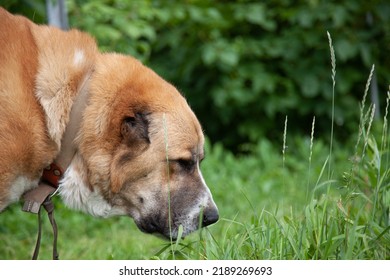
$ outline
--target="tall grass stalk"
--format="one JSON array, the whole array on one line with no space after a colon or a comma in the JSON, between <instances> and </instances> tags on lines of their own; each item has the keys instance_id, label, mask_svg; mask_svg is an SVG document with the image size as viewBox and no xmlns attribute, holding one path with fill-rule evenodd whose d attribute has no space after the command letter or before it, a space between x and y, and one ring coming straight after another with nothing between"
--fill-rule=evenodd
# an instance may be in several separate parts
<instances>
[{"instance_id":1,"label":"tall grass stalk","mask_svg":"<svg viewBox=\"0 0 390 280\"><path fill-rule=\"evenodd\" d=\"M308 176L306 192L306 201L307 201L309 193L310 184L311 180L310 182L311 171L312 159L313 148L314 138L315 120L315 116L313 116L311 131L310 143L309 154L309 161L308 172Z\"/></svg>"},{"instance_id":2,"label":"tall grass stalk","mask_svg":"<svg viewBox=\"0 0 390 280\"><path fill-rule=\"evenodd\" d=\"M390 90L388 91L387 92L386 105L384 118L383 121L383 126L381 144L381 153L384 154L385 152L386 154L386 161L385 165L385 169L387 169L389 168L388 161L389 157L389 153L386 153L386 152L386 149L388 149L388 122L387 118L388 116L388 112L390 100Z\"/></svg>"},{"instance_id":3,"label":"tall grass stalk","mask_svg":"<svg viewBox=\"0 0 390 280\"><path fill-rule=\"evenodd\" d=\"M329 32L327 32L331 56L332 76L331 74L332 80L332 107L331 126L330 143L329 154L328 175L328 180L330 180L331 179L332 161L333 141L334 133L334 127L335 107L335 95L336 75L336 59L333 45L331 36Z\"/></svg>"},{"instance_id":4,"label":"tall grass stalk","mask_svg":"<svg viewBox=\"0 0 390 280\"><path fill-rule=\"evenodd\" d=\"M365 109L366 100L370 86L371 82L375 69L375 65L373 64L368 78L366 84L364 93L360 107L360 113L359 130L357 140L355 147L355 157L357 156L358 152L358 148L362 135L364 132L364 128L366 124L366 118L364 117L365 113L364 111Z\"/></svg>"},{"instance_id":5,"label":"tall grass stalk","mask_svg":"<svg viewBox=\"0 0 390 280\"><path fill-rule=\"evenodd\" d=\"M170 181L170 177L169 156L169 152L168 154L169 148L168 129L167 124L166 115L167 114L163 113L163 120L164 140L166 156L166 163L167 181L168 195L167 200L168 198L168 221L170 236L170 244L173 244L172 233L172 227L171 206L171 200ZM175 251L171 245L172 252L172 256L174 259L175 255Z\"/></svg>"},{"instance_id":6,"label":"tall grass stalk","mask_svg":"<svg viewBox=\"0 0 390 280\"><path fill-rule=\"evenodd\" d=\"M286 142L287 136L287 132L288 116L285 117L284 128L283 139L282 156L282 162L283 172L285 169L285 156L287 147ZM283 187L285 187L285 176L283 173Z\"/></svg>"},{"instance_id":7,"label":"tall grass stalk","mask_svg":"<svg viewBox=\"0 0 390 280\"><path fill-rule=\"evenodd\" d=\"M347 176L347 187L350 187L354 185L356 179L355 177L357 173L359 173L360 166L362 162L362 157L359 158L359 146L363 137L365 141L367 138L366 127L369 116L372 109L372 105L369 106L367 112L365 112L366 102L367 97L369 90L371 82L375 69L374 63L371 68L369 76L366 82L365 90L363 96L362 100L360 104L360 115L358 129L358 133L356 142L354 150L354 154L352 160L352 164L350 172ZM363 149L362 155L364 155L364 147Z\"/></svg>"},{"instance_id":8,"label":"tall grass stalk","mask_svg":"<svg viewBox=\"0 0 390 280\"><path fill-rule=\"evenodd\" d=\"M375 114L375 110L376 110L375 104L371 104L367 113L368 120L368 124L367 129L364 134L364 142L362 154L361 161L363 161L365 157L370 135L371 129Z\"/></svg>"}]
</instances>

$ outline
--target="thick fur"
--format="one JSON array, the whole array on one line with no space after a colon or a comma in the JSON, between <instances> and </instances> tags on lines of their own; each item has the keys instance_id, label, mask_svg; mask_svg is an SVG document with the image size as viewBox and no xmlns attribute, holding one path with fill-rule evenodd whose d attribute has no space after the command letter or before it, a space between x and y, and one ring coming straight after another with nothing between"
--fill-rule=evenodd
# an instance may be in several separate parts
<instances>
[{"instance_id":1,"label":"thick fur","mask_svg":"<svg viewBox=\"0 0 390 280\"><path fill-rule=\"evenodd\" d=\"M199 163L203 158L204 137L199 122L180 93L170 84L132 57L112 53L104 54L98 52L95 42L89 35L76 30L64 32L56 28L36 25L24 17L12 15L0 7L0 211L19 199L26 190L36 187L42 174L42 170L52 162L63 152L61 142L69 122L71 111L76 99L82 91L87 91L88 98L74 143L76 151L60 183L60 195L68 206L98 216L127 215L133 218L139 228L145 232L158 233L175 238L181 224L184 229L184 235L196 230L198 226L211 224L218 219L218 212L209 190L199 169Z\"/></svg>"}]
</instances>

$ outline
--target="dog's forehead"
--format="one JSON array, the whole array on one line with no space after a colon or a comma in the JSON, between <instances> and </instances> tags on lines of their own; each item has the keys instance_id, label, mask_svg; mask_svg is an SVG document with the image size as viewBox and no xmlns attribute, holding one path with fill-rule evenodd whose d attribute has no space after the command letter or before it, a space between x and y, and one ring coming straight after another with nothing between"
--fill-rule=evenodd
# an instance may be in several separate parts
<instances>
[{"instance_id":1,"label":"dog's forehead","mask_svg":"<svg viewBox=\"0 0 390 280\"><path fill-rule=\"evenodd\" d=\"M183 158L203 157L204 136L200 124L189 107L188 107L168 112L152 114L153 120L153 124L151 129L151 133L155 141L160 143L160 149L164 150L170 157Z\"/></svg>"}]
</instances>

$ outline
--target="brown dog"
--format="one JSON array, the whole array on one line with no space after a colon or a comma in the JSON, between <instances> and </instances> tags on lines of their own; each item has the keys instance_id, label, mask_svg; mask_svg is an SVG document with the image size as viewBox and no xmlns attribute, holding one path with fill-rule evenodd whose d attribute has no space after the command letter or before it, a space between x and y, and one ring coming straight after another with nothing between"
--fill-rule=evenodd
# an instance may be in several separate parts
<instances>
[{"instance_id":1,"label":"brown dog","mask_svg":"<svg viewBox=\"0 0 390 280\"><path fill-rule=\"evenodd\" d=\"M180 224L184 228L183 236L197 229L202 221L201 226L206 226L218 221L218 210L199 170L199 163L204 157L204 138L200 124L184 99L175 88L134 58L117 54L102 54L98 52L95 42L89 35L75 30L65 32L52 27L36 25L24 17L12 15L0 7L0 211L19 199L25 191L37 187L45 167L54 162L65 171L59 183L59 193L67 206L90 213L95 216L129 215L142 231L161 234L176 239Z\"/></svg>"}]
</instances>

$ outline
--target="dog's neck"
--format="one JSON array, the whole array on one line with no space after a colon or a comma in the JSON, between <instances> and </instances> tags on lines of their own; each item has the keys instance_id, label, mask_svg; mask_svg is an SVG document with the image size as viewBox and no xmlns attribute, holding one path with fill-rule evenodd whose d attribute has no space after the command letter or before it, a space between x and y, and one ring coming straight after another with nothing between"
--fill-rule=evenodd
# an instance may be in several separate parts
<instances>
[{"instance_id":1,"label":"dog's neck","mask_svg":"<svg viewBox=\"0 0 390 280\"><path fill-rule=\"evenodd\" d=\"M53 187L57 189L59 188L60 179L64 176L64 172L68 169L77 151L77 145L75 142L79 131L83 116L83 113L87 105L89 96L88 92L89 82L92 71L89 71L85 76L77 91L72 103L67 124L60 143L59 152L51 164L44 169L40 180L51 185Z\"/></svg>"},{"instance_id":2,"label":"dog's neck","mask_svg":"<svg viewBox=\"0 0 390 280\"><path fill-rule=\"evenodd\" d=\"M73 103L69 117L69 121L66 127L65 131L61 140L61 146L60 151L56 158L54 162L65 171L70 164L77 150L75 143L75 140L78 134L83 117L83 113L86 107L88 102L89 93L89 83L92 72L93 71L89 71L86 75L81 85L77 95L74 99Z\"/></svg>"},{"instance_id":3,"label":"dog's neck","mask_svg":"<svg viewBox=\"0 0 390 280\"><path fill-rule=\"evenodd\" d=\"M76 144L75 142L78 134L83 117L84 111L87 105L89 96L88 91L89 82L92 71L89 71L85 76L83 81L80 86L73 101L69 116L69 120L62 137L61 142L60 150L57 156L51 164L44 169L40 180L49 184L53 187L57 189L59 188L60 180L64 175L64 173L70 165L77 151Z\"/></svg>"}]
</instances>

